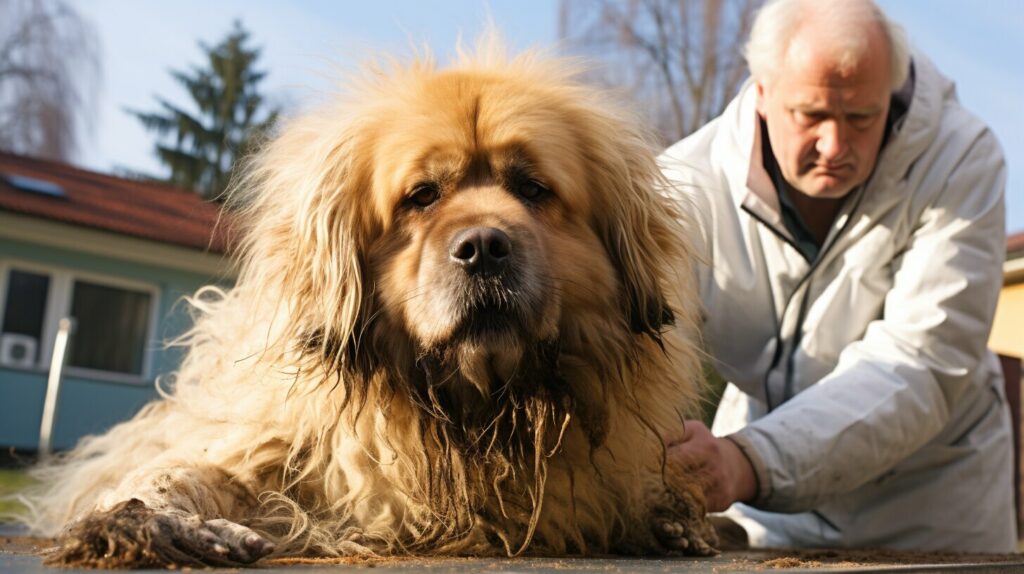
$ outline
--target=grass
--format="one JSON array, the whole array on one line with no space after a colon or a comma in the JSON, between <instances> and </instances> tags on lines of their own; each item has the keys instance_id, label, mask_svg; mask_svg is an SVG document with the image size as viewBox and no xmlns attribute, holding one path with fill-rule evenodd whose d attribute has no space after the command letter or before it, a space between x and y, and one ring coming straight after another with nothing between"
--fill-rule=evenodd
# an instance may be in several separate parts
<instances>
[{"instance_id":1,"label":"grass","mask_svg":"<svg viewBox=\"0 0 1024 574\"><path fill-rule=\"evenodd\" d=\"M23 488L27 486L32 482L28 475L22 471L7 469L0 469L0 521L4 520L6 515L19 511L23 508L20 503L7 497L16 493Z\"/></svg>"}]
</instances>

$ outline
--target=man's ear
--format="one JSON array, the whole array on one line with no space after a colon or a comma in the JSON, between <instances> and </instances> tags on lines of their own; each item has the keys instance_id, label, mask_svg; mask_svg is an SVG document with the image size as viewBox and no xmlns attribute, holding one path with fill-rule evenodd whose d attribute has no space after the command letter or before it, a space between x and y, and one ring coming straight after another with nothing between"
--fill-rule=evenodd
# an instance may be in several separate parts
<instances>
[{"instance_id":1,"label":"man's ear","mask_svg":"<svg viewBox=\"0 0 1024 574\"><path fill-rule=\"evenodd\" d=\"M756 103L756 111L764 118L767 105L766 103L767 93L767 88L765 84L762 80L757 80L755 84L757 98Z\"/></svg>"}]
</instances>

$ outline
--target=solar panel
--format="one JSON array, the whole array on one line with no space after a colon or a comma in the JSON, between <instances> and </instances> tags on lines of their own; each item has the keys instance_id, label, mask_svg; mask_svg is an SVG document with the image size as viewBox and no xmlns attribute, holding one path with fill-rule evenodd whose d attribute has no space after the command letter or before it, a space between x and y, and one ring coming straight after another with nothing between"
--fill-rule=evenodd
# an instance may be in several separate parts
<instances>
[{"instance_id":1,"label":"solar panel","mask_svg":"<svg viewBox=\"0 0 1024 574\"><path fill-rule=\"evenodd\" d=\"M65 197L65 191L61 186L51 182L30 177L11 174L4 174L3 178L12 186L23 191L54 197Z\"/></svg>"}]
</instances>

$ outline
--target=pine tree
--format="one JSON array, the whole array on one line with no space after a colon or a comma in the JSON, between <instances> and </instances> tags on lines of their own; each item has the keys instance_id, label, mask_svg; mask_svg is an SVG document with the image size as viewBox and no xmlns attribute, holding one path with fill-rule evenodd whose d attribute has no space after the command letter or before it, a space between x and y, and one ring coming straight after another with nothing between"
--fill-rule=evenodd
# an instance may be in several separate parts
<instances>
[{"instance_id":1,"label":"pine tree","mask_svg":"<svg viewBox=\"0 0 1024 574\"><path fill-rule=\"evenodd\" d=\"M268 106L258 89L267 72L255 69L261 50L249 46L249 34L237 20L233 29L222 42L212 47L199 42L208 59L206 67L194 66L186 72L172 70L171 75L187 90L197 113L189 112L163 98L157 97L161 110L157 112L142 112L130 110L148 129L157 133L159 140L156 146L157 157L172 171L166 181L195 191L208 198L218 198L227 187L233 165L276 121L279 110Z\"/></svg>"}]
</instances>

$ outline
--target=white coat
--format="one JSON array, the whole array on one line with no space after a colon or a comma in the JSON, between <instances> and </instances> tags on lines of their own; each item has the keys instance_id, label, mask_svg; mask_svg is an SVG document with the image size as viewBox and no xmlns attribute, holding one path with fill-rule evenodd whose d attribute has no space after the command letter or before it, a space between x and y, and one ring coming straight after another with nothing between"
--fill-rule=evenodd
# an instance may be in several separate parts
<instances>
[{"instance_id":1,"label":"white coat","mask_svg":"<svg viewBox=\"0 0 1024 574\"><path fill-rule=\"evenodd\" d=\"M706 343L720 373L730 381L712 429L717 436L728 435L752 461L759 491L750 505L735 504L728 513L746 527L754 546L880 547L900 549L1006 552L1016 549L1010 419L997 358L985 348L999 291L1005 250L1004 209L1005 167L1000 147L986 126L957 103L954 87L926 58L914 55L916 78L910 108L883 148L871 178L847 199L814 263L803 259L781 221L777 193L763 167L753 84L748 83L720 117L665 152L661 160L675 196L692 215L706 265L699 267Z\"/></svg>"}]
</instances>

